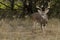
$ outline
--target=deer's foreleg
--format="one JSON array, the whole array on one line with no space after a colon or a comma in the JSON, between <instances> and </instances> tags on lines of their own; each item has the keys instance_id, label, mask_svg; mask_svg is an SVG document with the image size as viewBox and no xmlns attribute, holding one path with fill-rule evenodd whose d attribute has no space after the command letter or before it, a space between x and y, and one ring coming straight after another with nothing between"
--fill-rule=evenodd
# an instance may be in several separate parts
<instances>
[{"instance_id":1,"label":"deer's foreleg","mask_svg":"<svg viewBox=\"0 0 60 40\"><path fill-rule=\"evenodd\" d=\"M41 29L44 33L45 29L45 24L41 24Z\"/></svg>"}]
</instances>

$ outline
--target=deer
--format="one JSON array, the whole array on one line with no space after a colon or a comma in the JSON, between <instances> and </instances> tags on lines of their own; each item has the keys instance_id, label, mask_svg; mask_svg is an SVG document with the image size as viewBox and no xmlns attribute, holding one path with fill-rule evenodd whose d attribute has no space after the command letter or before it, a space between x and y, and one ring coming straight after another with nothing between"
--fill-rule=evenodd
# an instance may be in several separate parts
<instances>
[{"instance_id":1,"label":"deer","mask_svg":"<svg viewBox=\"0 0 60 40\"><path fill-rule=\"evenodd\" d=\"M46 24L47 26L48 18L47 13L49 12L49 8L45 8L42 6L41 8L37 6L38 10L37 8L37 12L36 12L31 15L33 21L33 25L35 28L36 24L36 21L39 25L40 23L41 30L44 31L45 29Z\"/></svg>"}]
</instances>

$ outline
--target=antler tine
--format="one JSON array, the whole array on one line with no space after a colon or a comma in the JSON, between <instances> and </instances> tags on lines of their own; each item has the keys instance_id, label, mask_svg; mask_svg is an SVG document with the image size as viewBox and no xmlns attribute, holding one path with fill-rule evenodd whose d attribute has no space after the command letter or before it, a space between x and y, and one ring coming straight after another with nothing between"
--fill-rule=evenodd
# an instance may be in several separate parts
<instances>
[{"instance_id":1,"label":"antler tine","mask_svg":"<svg viewBox=\"0 0 60 40\"><path fill-rule=\"evenodd\" d=\"M41 10L42 9L38 6L35 7Z\"/></svg>"}]
</instances>

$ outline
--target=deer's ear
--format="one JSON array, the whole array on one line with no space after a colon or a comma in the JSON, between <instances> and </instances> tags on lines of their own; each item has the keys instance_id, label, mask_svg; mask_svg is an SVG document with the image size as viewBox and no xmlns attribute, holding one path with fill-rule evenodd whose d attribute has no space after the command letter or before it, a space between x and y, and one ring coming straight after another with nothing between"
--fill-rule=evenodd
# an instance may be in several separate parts
<instances>
[{"instance_id":1,"label":"deer's ear","mask_svg":"<svg viewBox=\"0 0 60 40\"><path fill-rule=\"evenodd\" d=\"M40 15L42 11L40 10L38 10L38 12Z\"/></svg>"},{"instance_id":2,"label":"deer's ear","mask_svg":"<svg viewBox=\"0 0 60 40\"><path fill-rule=\"evenodd\" d=\"M49 9L46 9L45 12L46 15L49 11Z\"/></svg>"}]
</instances>

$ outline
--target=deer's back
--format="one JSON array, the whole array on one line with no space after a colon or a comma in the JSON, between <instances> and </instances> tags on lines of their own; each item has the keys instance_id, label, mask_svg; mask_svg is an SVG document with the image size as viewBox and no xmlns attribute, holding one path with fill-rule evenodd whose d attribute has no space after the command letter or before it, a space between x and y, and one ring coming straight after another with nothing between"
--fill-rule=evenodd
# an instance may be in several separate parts
<instances>
[{"instance_id":1,"label":"deer's back","mask_svg":"<svg viewBox=\"0 0 60 40\"><path fill-rule=\"evenodd\" d=\"M34 21L41 21L42 17L41 16L39 13L33 13L35 14L31 14L33 15L31 16Z\"/></svg>"}]
</instances>

